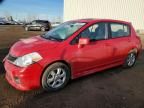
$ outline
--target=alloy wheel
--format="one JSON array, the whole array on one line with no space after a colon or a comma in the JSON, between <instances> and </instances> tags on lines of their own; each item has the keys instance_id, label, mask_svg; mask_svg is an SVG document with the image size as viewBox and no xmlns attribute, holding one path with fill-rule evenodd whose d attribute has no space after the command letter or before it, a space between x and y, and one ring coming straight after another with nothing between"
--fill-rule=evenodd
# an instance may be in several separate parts
<instances>
[{"instance_id":1,"label":"alloy wheel","mask_svg":"<svg viewBox=\"0 0 144 108\"><path fill-rule=\"evenodd\" d=\"M127 61L127 65L130 66L134 65L134 64L136 60L136 55L134 53L130 53L128 56Z\"/></svg>"},{"instance_id":2,"label":"alloy wheel","mask_svg":"<svg viewBox=\"0 0 144 108\"><path fill-rule=\"evenodd\" d=\"M48 86L50 86L52 88L57 88L63 85L66 79L66 71L62 68L57 68L57 69L50 71L47 77L47 82Z\"/></svg>"}]
</instances>

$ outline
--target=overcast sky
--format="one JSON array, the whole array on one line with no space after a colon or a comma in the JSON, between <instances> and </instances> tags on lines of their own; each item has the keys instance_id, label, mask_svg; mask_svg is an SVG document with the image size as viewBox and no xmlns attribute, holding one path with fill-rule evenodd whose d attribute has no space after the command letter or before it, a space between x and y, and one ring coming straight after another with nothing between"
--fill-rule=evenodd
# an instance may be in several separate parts
<instances>
[{"instance_id":1,"label":"overcast sky","mask_svg":"<svg viewBox=\"0 0 144 108\"><path fill-rule=\"evenodd\" d=\"M0 5L0 17L2 17L8 14L12 15L14 18L15 19L19 19L27 17L29 15L37 16L41 19L48 19L46 18L52 19L58 17L63 17L63 0L3 0L5 1L1 4Z\"/></svg>"}]
</instances>

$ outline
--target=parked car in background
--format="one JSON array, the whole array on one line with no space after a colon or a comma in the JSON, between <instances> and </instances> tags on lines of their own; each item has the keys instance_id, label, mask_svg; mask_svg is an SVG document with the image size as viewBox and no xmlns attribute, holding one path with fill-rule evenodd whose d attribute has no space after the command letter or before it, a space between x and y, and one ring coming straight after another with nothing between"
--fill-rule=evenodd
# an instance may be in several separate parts
<instances>
[{"instance_id":1,"label":"parked car in background","mask_svg":"<svg viewBox=\"0 0 144 108\"><path fill-rule=\"evenodd\" d=\"M1 18L0 16L0 25L2 25L6 24L5 19L6 18Z\"/></svg>"},{"instance_id":2,"label":"parked car in background","mask_svg":"<svg viewBox=\"0 0 144 108\"><path fill-rule=\"evenodd\" d=\"M19 23L15 21L0 21L0 25L19 25Z\"/></svg>"},{"instance_id":3,"label":"parked car in background","mask_svg":"<svg viewBox=\"0 0 144 108\"><path fill-rule=\"evenodd\" d=\"M36 36L28 39L23 39L14 44L11 48L8 55L4 58L4 65L6 72L6 78L9 83L16 88L20 90L30 90L41 87L49 91L55 91L60 89L66 86L70 79L74 79L80 77L110 68L121 65L128 68L134 66L135 62L141 51L142 47L140 39L137 35L131 23L117 20L103 19L83 19L71 21L64 23L44 34L40 36Z\"/></svg>"},{"instance_id":4,"label":"parked car in background","mask_svg":"<svg viewBox=\"0 0 144 108\"><path fill-rule=\"evenodd\" d=\"M20 25L18 22L14 21L7 21L7 24L10 25Z\"/></svg>"},{"instance_id":5,"label":"parked car in background","mask_svg":"<svg viewBox=\"0 0 144 108\"><path fill-rule=\"evenodd\" d=\"M46 31L51 29L51 23L49 21L45 20L35 20L29 23L24 25L24 27L26 31L33 30L37 30Z\"/></svg>"},{"instance_id":6,"label":"parked car in background","mask_svg":"<svg viewBox=\"0 0 144 108\"><path fill-rule=\"evenodd\" d=\"M2 25L7 24L3 21L0 21L0 25Z\"/></svg>"},{"instance_id":7,"label":"parked car in background","mask_svg":"<svg viewBox=\"0 0 144 108\"><path fill-rule=\"evenodd\" d=\"M17 22L21 25L25 25L26 23L22 21Z\"/></svg>"}]
</instances>

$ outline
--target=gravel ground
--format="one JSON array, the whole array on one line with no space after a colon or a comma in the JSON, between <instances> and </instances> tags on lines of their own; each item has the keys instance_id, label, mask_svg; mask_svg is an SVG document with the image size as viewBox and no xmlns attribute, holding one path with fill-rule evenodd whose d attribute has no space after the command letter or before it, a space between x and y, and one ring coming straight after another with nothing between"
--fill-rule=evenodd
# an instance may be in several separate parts
<instances>
[{"instance_id":1,"label":"gravel ground","mask_svg":"<svg viewBox=\"0 0 144 108\"><path fill-rule=\"evenodd\" d=\"M129 69L124 69L121 67L117 67L110 69L97 73L84 77L71 81L67 87L60 91L52 93L53 92L46 92L42 90L41 89L27 92L23 92L16 90L8 84L4 77L5 73L2 63L0 63L0 85L1 83L0 92L0 108L144 108L144 50L133 68ZM29 35L35 36L33 35L41 34L41 32L32 31L30 32L25 32L22 27L16 26L6 26L4 27L0 26L0 62L8 52L10 46L16 41L21 38L25 38L31 36ZM141 35L143 42L144 44L144 39Z\"/></svg>"}]
</instances>

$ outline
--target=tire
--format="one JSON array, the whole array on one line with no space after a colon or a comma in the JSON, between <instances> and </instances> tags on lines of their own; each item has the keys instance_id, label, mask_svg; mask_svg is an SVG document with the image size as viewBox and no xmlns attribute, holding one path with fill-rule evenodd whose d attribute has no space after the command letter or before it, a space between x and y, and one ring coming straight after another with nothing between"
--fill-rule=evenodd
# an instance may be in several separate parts
<instances>
[{"instance_id":1,"label":"tire","mask_svg":"<svg viewBox=\"0 0 144 108\"><path fill-rule=\"evenodd\" d=\"M48 30L49 32L52 28L50 23L48 26Z\"/></svg>"},{"instance_id":2,"label":"tire","mask_svg":"<svg viewBox=\"0 0 144 108\"><path fill-rule=\"evenodd\" d=\"M29 31L29 27L25 27L25 31Z\"/></svg>"},{"instance_id":3,"label":"tire","mask_svg":"<svg viewBox=\"0 0 144 108\"><path fill-rule=\"evenodd\" d=\"M56 63L55 63L49 66L44 72L42 78L42 88L47 91L57 91L65 87L69 81L70 79L70 70L68 66L62 63L58 62Z\"/></svg>"},{"instance_id":4,"label":"tire","mask_svg":"<svg viewBox=\"0 0 144 108\"><path fill-rule=\"evenodd\" d=\"M130 52L132 53L129 53L127 57L123 66L125 68L129 68L133 67L135 63L137 58L137 54L134 52Z\"/></svg>"},{"instance_id":5,"label":"tire","mask_svg":"<svg viewBox=\"0 0 144 108\"><path fill-rule=\"evenodd\" d=\"M46 31L45 27L41 27L41 31L45 32Z\"/></svg>"}]
</instances>

